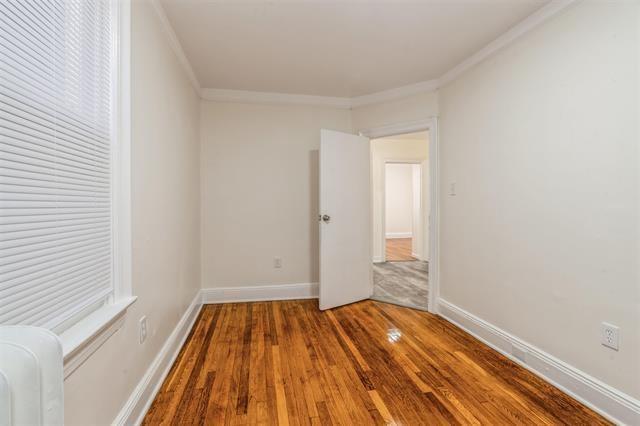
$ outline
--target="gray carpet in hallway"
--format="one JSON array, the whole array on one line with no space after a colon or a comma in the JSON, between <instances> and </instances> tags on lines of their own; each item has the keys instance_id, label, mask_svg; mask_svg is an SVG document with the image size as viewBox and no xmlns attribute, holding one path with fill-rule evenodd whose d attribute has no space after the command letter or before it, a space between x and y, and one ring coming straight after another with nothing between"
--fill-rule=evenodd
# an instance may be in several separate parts
<instances>
[{"instance_id":1,"label":"gray carpet in hallway","mask_svg":"<svg viewBox=\"0 0 640 426\"><path fill-rule=\"evenodd\" d=\"M380 300L403 305L412 306L422 309L427 309L428 297L428 263L424 261L408 261L406 262L392 262L376 263L373 265L374 281L374 291L373 298Z\"/></svg>"}]
</instances>

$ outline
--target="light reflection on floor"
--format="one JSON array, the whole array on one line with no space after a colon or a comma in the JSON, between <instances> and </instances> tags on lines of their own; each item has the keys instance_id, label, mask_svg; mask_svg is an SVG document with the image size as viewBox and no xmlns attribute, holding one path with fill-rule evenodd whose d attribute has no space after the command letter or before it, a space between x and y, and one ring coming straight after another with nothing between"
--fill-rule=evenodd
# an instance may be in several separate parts
<instances>
[{"instance_id":1,"label":"light reflection on floor","mask_svg":"<svg viewBox=\"0 0 640 426\"><path fill-rule=\"evenodd\" d=\"M389 329L387 333L388 340L390 343L394 343L399 341L402 335L401 331L398 329L393 328L395 329Z\"/></svg>"}]
</instances>

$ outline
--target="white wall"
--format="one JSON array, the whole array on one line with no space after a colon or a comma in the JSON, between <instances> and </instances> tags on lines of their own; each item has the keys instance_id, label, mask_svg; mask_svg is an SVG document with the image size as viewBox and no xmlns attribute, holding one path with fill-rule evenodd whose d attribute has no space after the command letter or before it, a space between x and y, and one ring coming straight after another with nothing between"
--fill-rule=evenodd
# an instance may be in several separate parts
<instances>
[{"instance_id":1,"label":"white wall","mask_svg":"<svg viewBox=\"0 0 640 426\"><path fill-rule=\"evenodd\" d=\"M318 282L318 154L321 128L351 132L350 114L348 110L299 106L243 104L237 103L219 103L203 101L201 111L202 241L202 286L206 288ZM274 257L282 257L282 269L274 269Z\"/></svg>"},{"instance_id":2,"label":"white wall","mask_svg":"<svg viewBox=\"0 0 640 426\"><path fill-rule=\"evenodd\" d=\"M353 108L351 112L351 118L354 132L392 124L405 123L417 121L423 121L438 115L438 94L434 92L418 94L400 99Z\"/></svg>"},{"instance_id":3,"label":"white wall","mask_svg":"<svg viewBox=\"0 0 640 426\"><path fill-rule=\"evenodd\" d=\"M373 262L379 262L383 258L384 248L383 219L384 199L383 192L384 184L384 173L383 173L385 161L401 161L405 160L418 161L426 161L428 157L428 140L382 138L380 139L375 139L371 141L372 192L372 207L373 227L372 231L373 251ZM428 167L424 172L428 177ZM422 211L428 211L428 207ZM425 183L423 180L423 187Z\"/></svg>"},{"instance_id":4,"label":"white wall","mask_svg":"<svg viewBox=\"0 0 640 426\"><path fill-rule=\"evenodd\" d=\"M427 210L424 215L428 217L429 205L428 198L425 197L424 204L422 198L422 170L423 164L411 164L411 170L412 192L411 196L412 200L412 226L413 234L419 233L421 232L423 239L428 242L428 233L425 234L424 229L428 231L428 227L423 229L423 219L422 210L423 206ZM425 257L421 245L421 238L412 238L412 255L415 257L421 258ZM425 163L425 172L428 172L428 167Z\"/></svg>"},{"instance_id":5,"label":"white wall","mask_svg":"<svg viewBox=\"0 0 640 426\"><path fill-rule=\"evenodd\" d=\"M124 326L65 381L65 425L106 425L112 422L199 290L199 140L198 136L199 100L170 47L152 7L148 2L134 1L132 8L132 163L133 292L139 298L128 312ZM149 333L144 345L138 344L138 318L147 315Z\"/></svg>"},{"instance_id":6,"label":"white wall","mask_svg":"<svg viewBox=\"0 0 640 426\"><path fill-rule=\"evenodd\" d=\"M637 399L640 395L640 319L639 232L638 79L639 7L637 2L586 2L577 3L442 89L440 94L441 236L441 297ZM621 328L620 352L608 349L600 344L600 323L605 320ZM457 181L457 196L448 196L448 184Z\"/></svg>"},{"instance_id":7,"label":"white wall","mask_svg":"<svg viewBox=\"0 0 640 426\"><path fill-rule=\"evenodd\" d=\"M385 229L387 238L410 238L412 233L413 225L413 177L411 164L391 163L387 163L385 169Z\"/></svg>"}]
</instances>

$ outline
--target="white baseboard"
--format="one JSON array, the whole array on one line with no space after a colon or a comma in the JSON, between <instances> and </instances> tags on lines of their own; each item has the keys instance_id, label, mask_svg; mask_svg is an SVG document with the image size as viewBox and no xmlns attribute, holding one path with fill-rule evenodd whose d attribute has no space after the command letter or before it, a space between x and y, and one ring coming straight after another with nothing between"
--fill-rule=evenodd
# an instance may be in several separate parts
<instances>
[{"instance_id":1,"label":"white baseboard","mask_svg":"<svg viewBox=\"0 0 640 426\"><path fill-rule=\"evenodd\" d=\"M142 378L112 424L117 425L140 425L143 419L171 368L193 326L202 306L201 291L196 296L189 306Z\"/></svg>"},{"instance_id":2,"label":"white baseboard","mask_svg":"<svg viewBox=\"0 0 640 426\"><path fill-rule=\"evenodd\" d=\"M373 263L379 263L383 262L382 256L374 256L372 260Z\"/></svg>"},{"instance_id":3,"label":"white baseboard","mask_svg":"<svg viewBox=\"0 0 640 426\"><path fill-rule=\"evenodd\" d=\"M412 238L412 232L398 232L396 233L386 233L385 236L386 239L408 238Z\"/></svg>"},{"instance_id":4,"label":"white baseboard","mask_svg":"<svg viewBox=\"0 0 640 426\"><path fill-rule=\"evenodd\" d=\"M595 378L510 334L462 309L440 298L438 304L438 311L441 316L461 328L499 352L516 362L605 417L618 424L640 425L640 401L602 382ZM512 354L514 346L519 354L519 358Z\"/></svg>"},{"instance_id":5,"label":"white baseboard","mask_svg":"<svg viewBox=\"0 0 640 426\"><path fill-rule=\"evenodd\" d=\"M271 285L257 286L206 288L202 290L202 303L207 304L215 303L236 302L266 301L275 300L309 299L318 297L318 283L300 283L296 284Z\"/></svg>"}]
</instances>

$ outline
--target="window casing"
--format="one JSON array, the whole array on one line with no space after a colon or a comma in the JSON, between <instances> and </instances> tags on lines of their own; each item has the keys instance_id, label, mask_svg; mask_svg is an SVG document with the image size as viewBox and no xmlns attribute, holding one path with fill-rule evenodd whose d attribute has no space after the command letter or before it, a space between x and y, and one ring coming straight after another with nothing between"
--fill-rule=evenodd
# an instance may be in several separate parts
<instances>
[{"instance_id":1,"label":"window casing","mask_svg":"<svg viewBox=\"0 0 640 426\"><path fill-rule=\"evenodd\" d=\"M101 307L128 295L126 280L128 246L127 227L127 148L123 130L121 49L122 45L119 3L106 0L73 0L38 2L10 1L0 2L0 324L25 324L42 326L61 333Z\"/></svg>"}]
</instances>

